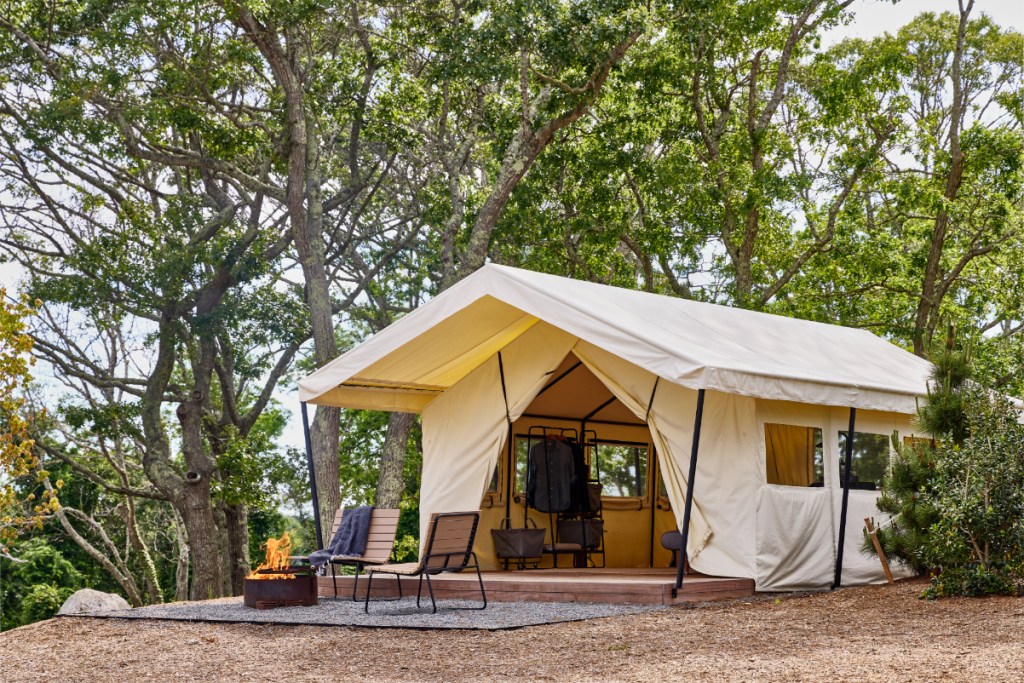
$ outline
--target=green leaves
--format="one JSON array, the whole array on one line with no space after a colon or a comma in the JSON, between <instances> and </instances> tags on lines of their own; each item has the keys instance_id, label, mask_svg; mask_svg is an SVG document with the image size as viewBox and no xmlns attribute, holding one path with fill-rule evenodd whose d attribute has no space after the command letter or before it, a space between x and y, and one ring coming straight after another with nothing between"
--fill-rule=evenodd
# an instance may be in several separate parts
<instances>
[{"instance_id":1,"label":"green leaves","mask_svg":"<svg viewBox=\"0 0 1024 683\"><path fill-rule=\"evenodd\" d=\"M1003 594L1020 595L1024 590L1024 514L1024 427L1018 421L1018 414L1007 399L978 388L967 391L965 406L969 434L961 445L951 439L940 444L935 460L935 473L931 482L938 520L931 527L925 557L929 565L943 569L933 580L928 596Z\"/></svg>"}]
</instances>

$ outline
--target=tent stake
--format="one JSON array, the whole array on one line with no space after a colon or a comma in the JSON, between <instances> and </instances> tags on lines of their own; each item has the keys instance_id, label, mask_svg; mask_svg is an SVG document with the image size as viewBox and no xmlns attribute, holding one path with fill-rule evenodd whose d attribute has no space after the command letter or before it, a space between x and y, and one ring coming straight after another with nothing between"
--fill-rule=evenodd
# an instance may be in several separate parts
<instances>
[{"instance_id":1,"label":"tent stake","mask_svg":"<svg viewBox=\"0 0 1024 683\"><path fill-rule=\"evenodd\" d=\"M856 408L851 407L850 411L845 453L844 469L842 483L843 492L837 546L835 573L833 589L840 587L841 583L846 523L848 510L849 488L856 416Z\"/></svg>"},{"instance_id":2,"label":"tent stake","mask_svg":"<svg viewBox=\"0 0 1024 683\"><path fill-rule=\"evenodd\" d=\"M675 589L676 593L682 588L684 572L687 556L688 541L695 477L705 395L705 389L699 389L698 393L688 477L687 482L687 488L685 501L681 543L677 565L677 572Z\"/></svg>"},{"instance_id":3,"label":"tent stake","mask_svg":"<svg viewBox=\"0 0 1024 683\"><path fill-rule=\"evenodd\" d=\"M321 525L320 511L319 506L315 475L315 467L313 458L307 406L306 401L301 402L301 412L309 478L313 509L317 546L319 550L324 548Z\"/></svg>"},{"instance_id":4,"label":"tent stake","mask_svg":"<svg viewBox=\"0 0 1024 683\"><path fill-rule=\"evenodd\" d=\"M873 544L887 578L887 583L894 584L894 579L884 550L881 546L880 541L877 534L877 530L875 529L871 518L865 518L865 525Z\"/></svg>"}]
</instances>

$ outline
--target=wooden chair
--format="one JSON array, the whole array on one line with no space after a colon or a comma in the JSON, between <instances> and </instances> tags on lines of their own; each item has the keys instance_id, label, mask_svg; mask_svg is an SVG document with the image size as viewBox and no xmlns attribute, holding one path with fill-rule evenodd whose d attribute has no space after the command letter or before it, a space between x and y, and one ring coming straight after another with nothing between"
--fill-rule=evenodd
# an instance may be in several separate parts
<instances>
[{"instance_id":1,"label":"wooden chair","mask_svg":"<svg viewBox=\"0 0 1024 683\"><path fill-rule=\"evenodd\" d=\"M419 576L416 607L419 608L423 581L425 576L434 614L438 611L432 588L430 577L441 573L475 569L479 583L483 604L479 607L460 607L451 609L486 609L487 600L478 561L473 548L480 515L479 511L437 513L432 515L424 552L417 562L369 567L368 572L368 582L364 608L367 614L374 574L394 574L398 584L399 600L402 596L401 576Z\"/></svg>"},{"instance_id":2,"label":"wooden chair","mask_svg":"<svg viewBox=\"0 0 1024 683\"><path fill-rule=\"evenodd\" d=\"M368 566L386 564L390 558L395 539L400 513L398 509L375 509L372 512L366 549L362 556L332 556L329 562L334 589L334 598L338 597L337 577L334 566L354 566L356 570L351 600L356 601L359 574ZM333 539L341 523L344 509L340 507L335 516L330 537Z\"/></svg>"}]
</instances>

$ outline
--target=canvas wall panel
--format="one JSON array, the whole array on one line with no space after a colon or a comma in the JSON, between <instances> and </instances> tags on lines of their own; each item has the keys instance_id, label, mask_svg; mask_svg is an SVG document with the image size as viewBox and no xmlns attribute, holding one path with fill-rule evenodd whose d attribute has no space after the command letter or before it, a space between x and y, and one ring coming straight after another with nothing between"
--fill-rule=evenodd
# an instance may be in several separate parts
<instances>
[{"instance_id":1,"label":"canvas wall panel","mask_svg":"<svg viewBox=\"0 0 1024 683\"><path fill-rule=\"evenodd\" d=\"M835 546L831 521L831 492L824 488L802 490L794 487L766 485L760 488L757 497L757 534L756 589L761 590L809 590L829 587L833 575Z\"/></svg>"},{"instance_id":2,"label":"canvas wall panel","mask_svg":"<svg viewBox=\"0 0 1024 683\"><path fill-rule=\"evenodd\" d=\"M710 391L706 392L694 490L694 500L710 533L702 536L692 527L687 551L693 569L711 575L754 578L755 573L755 501L758 488L758 471L752 454L756 453L755 402L752 398ZM663 472L676 517L681 527L684 510L686 481L689 465L698 392L663 381L659 386L651 416L652 430L661 436Z\"/></svg>"}]
</instances>

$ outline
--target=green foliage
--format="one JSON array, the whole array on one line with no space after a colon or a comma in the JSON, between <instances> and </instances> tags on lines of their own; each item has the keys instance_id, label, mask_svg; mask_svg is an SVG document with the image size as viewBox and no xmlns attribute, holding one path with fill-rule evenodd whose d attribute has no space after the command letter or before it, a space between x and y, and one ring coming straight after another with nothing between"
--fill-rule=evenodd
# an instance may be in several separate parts
<instances>
[{"instance_id":1,"label":"green foliage","mask_svg":"<svg viewBox=\"0 0 1024 683\"><path fill-rule=\"evenodd\" d=\"M969 352L948 348L935 357L927 399L919 408L918 417L919 422L926 432L935 435L942 435L957 444L963 443L969 432L965 403L969 387L968 383L973 373L971 357Z\"/></svg>"},{"instance_id":2,"label":"green foliage","mask_svg":"<svg viewBox=\"0 0 1024 683\"><path fill-rule=\"evenodd\" d=\"M47 476L39 461L34 440L30 431L31 423L25 412L25 394L32 380L31 371L36 359L31 355L34 342L28 331L28 319L37 312L24 295L15 301L8 301L6 288L0 286L0 558L6 553L8 544L23 533L41 527L44 519L60 506L54 490L50 489L36 494L18 495L17 480L39 482Z\"/></svg>"},{"instance_id":3,"label":"green foliage","mask_svg":"<svg viewBox=\"0 0 1024 683\"><path fill-rule=\"evenodd\" d=\"M935 456L935 474L931 484L937 520L932 526L924 554L925 562L939 570L928 592L929 597L960 595L1007 594L1024 595L1024 426L1018 422L1019 413L1006 398L974 386L965 393L964 406L969 434L961 444L950 439L940 442Z\"/></svg>"},{"instance_id":4,"label":"green foliage","mask_svg":"<svg viewBox=\"0 0 1024 683\"><path fill-rule=\"evenodd\" d=\"M375 489L380 470L379 461L388 422L388 413L369 411L346 411L342 415L342 437L339 451L341 496L342 504L348 506L374 504ZM398 561L414 560L418 556L419 522L419 489L422 458L420 423L416 422L412 430L404 459L403 474L405 489L399 507L401 511L394 554Z\"/></svg>"},{"instance_id":5,"label":"green foliage","mask_svg":"<svg viewBox=\"0 0 1024 683\"><path fill-rule=\"evenodd\" d=\"M893 433L892 438L893 454L890 459L881 493L876 504L878 510L891 516L892 522L879 528L876 533L881 546L888 558L901 561L918 573L924 572L929 566L923 556L923 549L928 540L930 529L937 519L931 486L935 471L935 452L933 443L913 438L909 443L901 442L899 434ZM875 548L866 531L861 551L866 554L875 554Z\"/></svg>"},{"instance_id":6,"label":"green foliage","mask_svg":"<svg viewBox=\"0 0 1024 683\"><path fill-rule=\"evenodd\" d=\"M61 606L74 591L65 587L59 587L49 584L35 584L23 598L19 618L21 624L27 624L50 618L56 615Z\"/></svg>"},{"instance_id":7,"label":"green foliage","mask_svg":"<svg viewBox=\"0 0 1024 683\"><path fill-rule=\"evenodd\" d=\"M243 504L255 508L271 507L278 502L278 487L294 476L294 469L276 443L285 426L285 414L277 408L267 408L259 417L247 435L243 438L234 426L229 425L220 430L221 445L217 463L221 478L214 490L215 497L231 505Z\"/></svg>"},{"instance_id":8,"label":"green foliage","mask_svg":"<svg viewBox=\"0 0 1024 683\"><path fill-rule=\"evenodd\" d=\"M16 552L20 562L2 560L0 588L0 629L8 629L52 617L70 594L84 585L84 577L61 552L40 538L33 538L16 545Z\"/></svg>"},{"instance_id":9,"label":"green foliage","mask_svg":"<svg viewBox=\"0 0 1024 683\"><path fill-rule=\"evenodd\" d=\"M918 440L902 445L894 433L893 443L896 454L891 460L878 508L894 516L893 523L877 532L886 555L903 561L918 572L934 571L927 597L1024 593L1024 425L1019 423L1020 413L1006 398L970 381L972 367L969 355L953 348L951 340L936 359L929 398L919 409L920 422L937 440L929 443ZM874 548L866 535L861 551L873 554Z\"/></svg>"}]
</instances>

